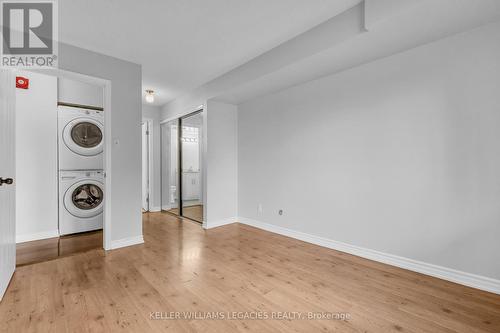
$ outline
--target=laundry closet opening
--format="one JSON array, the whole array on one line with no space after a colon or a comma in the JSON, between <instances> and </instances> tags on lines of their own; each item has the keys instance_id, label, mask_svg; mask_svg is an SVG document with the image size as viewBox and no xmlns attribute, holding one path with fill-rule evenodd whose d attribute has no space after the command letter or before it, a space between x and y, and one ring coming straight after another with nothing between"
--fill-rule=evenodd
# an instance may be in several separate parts
<instances>
[{"instance_id":1,"label":"laundry closet opening","mask_svg":"<svg viewBox=\"0 0 500 333\"><path fill-rule=\"evenodd\" d=\"M92 249L104 247L105 209L108 194L106 188L105 141L106 137L105 112L109 106L106 101L107 81L66 71L53 70L49 71L16 71L16 79L28 84L16 87L16 221L17 265L25 265Z\"/></svg>"},{"instance_id":2,"label":"laundry closet opening","mask_svg":"<svg viewBox=\"0 0 500 333\"><path fill-rule=\"evenodd\" d=\"M200 223L204 222L204 212L206 207L204 197L204 168L203 149L204 145L203 108L179 118L163 121L160 126L161 138L161 211L189 219Z\"/></svg>"}]
</instances>

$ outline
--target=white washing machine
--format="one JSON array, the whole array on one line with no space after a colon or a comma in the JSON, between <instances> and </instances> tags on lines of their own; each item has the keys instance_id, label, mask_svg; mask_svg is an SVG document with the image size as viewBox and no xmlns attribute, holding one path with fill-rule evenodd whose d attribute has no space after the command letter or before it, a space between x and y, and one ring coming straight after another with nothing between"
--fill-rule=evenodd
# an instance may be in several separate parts
<instances>
[{"instance_id":1,"label":"white washing machine","mask_svg":"<svg viewBox=\"0 0 500 333\"><path fill-rule=\"evenodd\" d=\"M104 185L103 171L93 170L95 171L59 171L59 231L60 235L64 235L94 230L102 229L103 225Z\"/></svg>"},{"instance_id":2,"label":"white washing machine","mask_svg":"<svg viewBox=\"0 0 500 333\"><path fill-rule=\"evenodd\" d=\"M103 162L104 130L103 123L104 117L102 111L63 106L58 106L58 126L59 166L59 170L99 170L103 169Z\"/></svg>"}]
</instances>

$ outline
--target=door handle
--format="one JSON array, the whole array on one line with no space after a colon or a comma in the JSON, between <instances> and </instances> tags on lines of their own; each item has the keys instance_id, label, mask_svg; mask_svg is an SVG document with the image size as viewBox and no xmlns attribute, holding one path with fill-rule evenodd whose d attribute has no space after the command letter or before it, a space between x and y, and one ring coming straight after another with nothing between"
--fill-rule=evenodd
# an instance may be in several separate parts
<instances>
[{"instance_id":1,"label":"door handle","mask_svg":"<svg viewBox=\"0 0 500 333\"><path fill-rule=\"evenodd\" d=\"M0 186L2 186L4 184L10 185L13 184L13 180L12 178L8 178L4 179L0 177Z\"/></svg>"}]
</instances>

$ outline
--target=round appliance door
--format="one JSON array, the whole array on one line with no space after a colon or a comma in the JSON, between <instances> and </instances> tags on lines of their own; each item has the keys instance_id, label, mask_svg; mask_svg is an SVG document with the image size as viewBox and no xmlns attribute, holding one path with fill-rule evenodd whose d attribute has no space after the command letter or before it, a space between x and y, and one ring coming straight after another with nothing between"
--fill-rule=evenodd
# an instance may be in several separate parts
<instances>
[{"instance_id":1,"label":"round appliance door","mask_svg":"<svg viewBox=\"0 0 500 333\"><path fill-rule=\"evenodd\" d=\"M68 188L64 195L64 204L67 211L77 218L88 218L96 216L102 213L103 209L104 192L102 183L96 180L86 179L77 182Z\"/></svg>"},{"instance_id":2,"label":"round appliance door","mask_svg":"<svg viewBox=\"0 0 500 333\"><path fill-rule=\"evenodd\" d=\"M93 156L97 155L103 151L103 126L99 121L88 118L77 118L68 123L63 130L63 141L70 150L77 154L85 156Z\"/></svg>"}]
</instances>

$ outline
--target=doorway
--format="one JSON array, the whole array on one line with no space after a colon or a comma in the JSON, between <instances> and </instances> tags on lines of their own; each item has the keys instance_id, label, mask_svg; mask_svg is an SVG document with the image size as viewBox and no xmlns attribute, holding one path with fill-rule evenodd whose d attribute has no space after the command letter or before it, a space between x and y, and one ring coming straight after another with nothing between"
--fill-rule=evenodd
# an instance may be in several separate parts
<instances>
[{"instance_id":1,"label":"doorway","mask_svg":"<svg viewBox=\"0 0 500 333\"><path fill-rule=\"evenodd\" d=\"M204 218L203 177L203 110L201 109L179 118L167 121L161 123L161 176L162 180L161 193L162 200L161 205L162 211L187 218L196 222L203 223Z\"/></svg>"},{"instance_id":2,"label":"doorway","mask_svg":"<svg viewBox=\"0 0 500 333\"><path fill-rule=\"evenodd\" d=\"M58 123L59 107L71 107L79 109L87 103L59 103L60 92L55 78L63 78L90 84L102 90L102 106L105 111L102 132L111 133L111 81L76 73L55 69L21 71L8 69L0 69L0 144L4 159L0 159L0 194L2 206L0 210L0 256L2 260L0 267L0 302L16 266L16 259L29 263L48 260L93 248L111 249L111 197L110 192L111 174L105 175L111 164L111 141L108 135L99 135L90 120L82 125L80 121L73 122L70 138L81 143L84 148L91 149L98 145L102 145L103 164L96 170L77 170L86 173L99 173L99 182L84 184L71 192L65 191L71 199L66 207L86 206L79 210L88 212L87 217L91 214L102 215L102 230L85 235L85 239L71 236L59 237L59 208L65 206L60 204L59 199L67 197L60 195L61 184L59 178L69 181L76 178L60 174L61 160L58 155L59 145L66 126L59 132ZM19 108L24 106L26 107L25 119L40 121L34 125L36 133L25 132L31 135L38 134L39 138L20 137L23 140L15 140L21 125L25 131L28 126L20 120ZM39 160L47 164L49 170L32 182L28 178L32 173L41 171L40 163L29 164L25 159L21 165L17 157L31 158L41 156ZM16 231L26 231L18 226L21 217L28 216L25 207L33 208L34 203L43 205L37 214L33 214L35 223L31 223L31 219L23 219L27 232L16 235ZM41 105L34 102L34 97L47 97L56 96L47 106L53 112L46 117L39 117L42 113ZM24 194L33 197L33 192L41 188L44 192L33 200L22 198L16 201L17 192L23 188L28 189ZM85 115L95 114L98 110L87 106ZM41 219L40 212L50 211L52 216ZM35 143L43 143L44 152L35 147ZM81 132L93 134L81 140ZM43 90L48 87L53 87L52 92L48 94ZM41 130L50 130L50 133L40 135ZM42 228L41 220L50 223ZM21 91L16 88L18 83L23 86ZM80 148L73 147L77 152L82 155ZM16 202L26 205L16 207ZM32 97L28 103L27 93ZM40 181L49 182L42 186ZM50 148L51 154L44 151ZM17 95L24 92L25 96Z\"/></svg>"},{"instance_id":3,"label":"doorway","mask_svg":"<svg viewBox=\"0 0 500 333\"><path fill-rule=\"evenodd\" d=\"M149 122L146 121L141 124L142 130L142 212L146 212L150 211L150 177L149 164L150 152L149 147L150 143L149 136L150 138Z\"/></svg>"},{"instance_id":4,"label":"doorway","mask_svg":"<svg viewBox=\"0 0 500 333\"><path fill-rule=\"evenodd\" d=\"M110 193L109 188L109 177L105 177L110 157L109 139L106 133L110 133L110 90L109 81L63 70L29 71L14 71L15 76L28 78L30 83L29 89L16 89L16 149L18 153L16 157L16 198L17 264L22 265L51 259L95 248L109 248L109 212Z\"/></svg>"}]
</instances>

